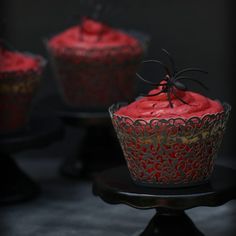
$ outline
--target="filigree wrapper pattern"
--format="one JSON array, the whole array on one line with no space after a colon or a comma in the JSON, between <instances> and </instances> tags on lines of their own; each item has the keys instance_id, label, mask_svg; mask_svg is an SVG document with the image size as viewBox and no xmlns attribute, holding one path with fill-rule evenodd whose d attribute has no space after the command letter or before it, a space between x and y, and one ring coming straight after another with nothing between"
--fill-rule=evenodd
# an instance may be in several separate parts
<instances>
[{"instance_id":1,"label":"filigree wrapper pattern","mask_svg":"<svg viewBox=\"0 0 236 236\"><path fill-rule=\"evenodd\" d=\"M85 50L83 48L73 49L63 49L57 50L50 48L48 44L48 48L56 76L63 99L68 105L79 107L94 108L101 108L103 109L107 107L111 104L118 101L131 100L135 93L135 74L142 59L143 51L141 47L134 47L128 46L116 48Z\"/></svg>"},{"instance_id":2,"label":"filigree wrapper pattern","mask_svg":"<svg viewBox=\"0 0 236 236\"><path fill-rule=\"evenodd\" d=\"M230 105L225 103L223 112L216 114L206 115L202 118L192 117L186 120L179 118L164 120L166 119L154 119L147 121L140 119L134 121L127 117L114 114L121 105L113 105L109 110L112 119L113 125L115 129L119 140L132 178L136 183L153 186L174 187L196 185L207 181L211 175L213 171L215 159L223 137L230 111Z\"/></svg>"}]
</instances>

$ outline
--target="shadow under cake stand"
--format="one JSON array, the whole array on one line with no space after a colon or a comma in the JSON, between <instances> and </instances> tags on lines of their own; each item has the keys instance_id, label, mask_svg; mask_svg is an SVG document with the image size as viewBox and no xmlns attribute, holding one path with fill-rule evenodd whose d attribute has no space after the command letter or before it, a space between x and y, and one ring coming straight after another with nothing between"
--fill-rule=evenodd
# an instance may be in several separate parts
<instances>
[{"instance_id":1,"label":"shadow under cake stand","mask_svg":"<svg viewBox=\"0 0 236 236\"><path fill-rule=\"evenodd\" d=\"M183 188L155 188L138 186L134 184L129 174L127 167L120 167L107 170L97 175L93 184L93 193L104 201L111 204L125 204L138 209L156 209L156 213L146 228L140 236L171 236L175 235L188 236L200 236L205 235L199 231L189 217L186 215L185 210L200 206L219 206L233 199L236 199L236 170L217 165L209 182L209 183L193 187Z\"/></svg>"},{"instance_id":2,"label":"shadow under cake stand","mask_svg":"<svg viewBox=\"0 0 236 236\"><path fill-rule=\"evenodd\" d=\"M23 172L14 159L12 155L25 150L32 149L41 148L54 142L58 140L63 137L63 127L61 122L56 118L45 116L33 116L29 122L25 127L18 131L14 133L8 134L1 134L0 137L0 205L5 205L24 201L29 200L35 197L39 194L40 190L39 185L32 180L27 174Z\"/></svg>"},{"instance_id":3,"label":"shadow under cake stand","mask_svg":"<svg viewBox=\"0 0 236 236\"><path fill-rule=\"evenodd\" d=\"M96 173L105 169L125 164L122 153L122 151L117 139L109 116L108 109L90 109L71 107L64 103L60 97L56 95L52 95L43 100L39 108L42 107L47 112L51 112L62 119L65 124L71 127L79 128L83 133L82 137L75 148L75 152L72 151L65 159L61 166L60 171L64 176L75 178L79 178L83 177L90 178Z\"/></svg>"}]
</instances>

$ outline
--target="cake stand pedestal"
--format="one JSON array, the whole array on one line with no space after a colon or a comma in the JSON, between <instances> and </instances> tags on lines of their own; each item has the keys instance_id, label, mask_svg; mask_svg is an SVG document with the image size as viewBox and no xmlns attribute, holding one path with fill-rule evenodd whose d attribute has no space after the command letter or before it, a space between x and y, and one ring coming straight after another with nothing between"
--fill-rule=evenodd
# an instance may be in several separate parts
<instances>
[{"instance_id":1,"label":"cake stand pedestal","mask_svg":"<svg viewBox=\"0 0 236 236\"><path fill-rule=\"evenodd\" d=\"M186 214L184 210L200 206L219 206L231 200L236 198L236 170L221 166L216 166L213 174L208 184L193 187L183 188L159 188L141 187L134 184L126 167L119 167L105 171L96 176L93 186L93 193L106 202L112 204L125 204L138 209L156 209L156 213L146 228L140 236L171 236L175 235L188 236L198 236L203 235L196 227L189 217Z\"/></svg>"},{"instance_id":2,"label":"cake stand pedestal","mask_svg":"<svg viewBox=\"0 0 236 236\"><path fill-rule=\"evenodd\" d=\"M33 198L37 196L40 191L39 185L32 180L28 175L24 173L14 160L12 155L21 151L29 149L41 148L57 140L62 137L63 131L61 122L57 118L38 116L31 119L27 126L15 133L7 134L1 134L0 137L0 205L4 205L16 203L28 200Z\"/></svg>"},{"instance_id":3,"label":"cake stand pedestal","mask_svg":"<svg viewBox=\"0 0 236 236\"><path fill-rule=\"evenodd\" d=\"M95 173L111 167L118 166L125 163L122 153L122 151L111 123L110 117L107 109L90 109L70 107L63 102L60 97L55 95L45 99L45 100L41 102L41 106L47 112L51 112L58 117L60 117L66 125L84 130L84 134L82 138L78 143L76 149L76 153L73 153L67 156L60 168L60 172L65 176L75 178L79 178L83 177L87 178L91 178Z\"/></svg>"}]
</instances>

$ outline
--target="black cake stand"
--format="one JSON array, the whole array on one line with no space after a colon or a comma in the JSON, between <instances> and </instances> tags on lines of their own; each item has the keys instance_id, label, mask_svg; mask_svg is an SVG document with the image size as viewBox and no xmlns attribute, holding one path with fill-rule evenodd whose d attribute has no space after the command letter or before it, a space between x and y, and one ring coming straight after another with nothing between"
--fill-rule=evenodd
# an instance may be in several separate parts
<instances>
[{"instance_id":1,"label":"black cake stand","mask_svg":"<svg viewBox=\"0 0 236 236\"><path fill-rule=\"evenodd\" d=\"M13 158L12 155L13 154L29 149L41 148L57 140L63 136L63 127L61 122L56 118L45 116L33 116L32 118L26 126L20 130L14 133L8 134L1 134L0 137L0 205L5 205L19 202L31 199L38 195L40 189L37 183L36 183L26 174L22 171Z\"/></svg>"},{"instance_id":2,"label":"black cake stand","mask_svg":"<svg viewBox=\"0 0 236 236\"><path fill-rule=\"evenodd\" d=\"M110 204L125 204L138 209L156 209L156 213L144 231L140 236L171 236L175 235L188 236L198 236L203 235L196 227L184 211L188 209L200 206L219 206L231 200L236 198L236 170L221 166L216 166L215 170L208 184L193 187L169 189L167 188L155 188L141 187L134 184L130 176L126 167L119 167L105 171L96 176L93 186L93 191L95 195L101 197L101 199Z\"/></svg>"},{"instance_id":3,"label":"black cake stand","mask_svg":"<svg viewBox=\"0 0 236 236\"><path fill-rule=\"evenodd\" d=\"M77 145L76 153L69 154L62 164L60 170L63 175L69 177L76 178L87 177L85 178L91 177L97 172L119 165L124 164L124 159L122 156L122 151L117 139L109 116L108 109L88 109L69 106L63 102L59 95L53 95L40 102L39 110L41 106L45 112L51 112L62 119L64 123L72 127L83 129L85 134L84 135Z\"/></svg>"}]
</instances>

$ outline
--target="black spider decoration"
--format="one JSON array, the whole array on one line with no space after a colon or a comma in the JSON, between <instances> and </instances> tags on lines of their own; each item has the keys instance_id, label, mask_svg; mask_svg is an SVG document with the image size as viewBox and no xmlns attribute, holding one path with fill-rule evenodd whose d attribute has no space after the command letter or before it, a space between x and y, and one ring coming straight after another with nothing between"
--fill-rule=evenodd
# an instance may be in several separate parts
<instances>
[{"instance_id":1,"label":"black spider decoration","mask_svg":"<svg viewBox=\"0 0 236 236\"><path fill-rule=\"evenodd\" d=\"M82 21L84 17L87 18L92 19L96 21L103 22L104 24L108 24L110 18L114 17L114 15L118 16L118 14L116 11L117 9L109 1L105 0L79 0L80 5L79 10L80 12L76 14L73 15L73 19L74 17L77 21L79 17Z\"/></svg>"},{"instance_id":2,"label":"black spider decoration","mask_svg":"<svg viewBox=\"0 0 236 236\"><path fill-rule=\"evenodd\" d=\"M178 96L175 90L176 89L182 90L183 91L187 90L187 86L179 81L184 80L189 80L197 83L203 87L203 88L208 89L202 82L196 79L189 76L185 76L184 74L188 72L200 72L206 74L209 72L203 70L199 68L188 68L177 71L174 60L168 51L164 49L161 50L167 55L169 60L170 60L171 67L170 68L161 61L157 60L149 60L141 62L143 63L157 63L161 65L165 70L166 74L164 79L165 83L154 83L150 81L144 79L140 74L136 73L137 76L143 81L152 86L157 87L162 87L161 91L157 93L149 95L150 94L144 95L141 96L156 96L162 93L166 93L171 108L173 108L173 104L171 100L171 94L172 94L184 104L188 104L188 103Z\"/></svg>"},{"instance_id":3,"label":"black spider decoration","mask_svg":"<svg viewBox=\"0 0 236 236\"><path fill-rule=\"evenodd\" d=\"M83 27L85 21L89 19L89 20L93 20L101 23L106 25L110 25L109 23L109 19L117 15L119 15L116 8L108 1L106 0L79 0L79 12L76 13L71 15L66 21L69 27L71 24L78 25L78 24ZM79 32L81 32L81 28L79 28ZM83 39L82 33L81 35L81 39ZM99 42L99 38L98 36L98 40Z\"/></svg>"}]
</instances>

